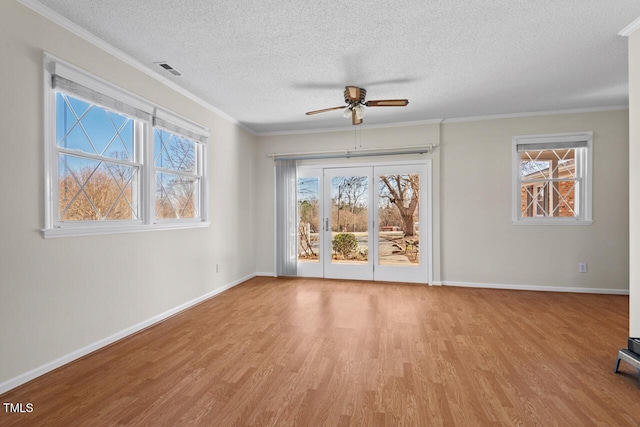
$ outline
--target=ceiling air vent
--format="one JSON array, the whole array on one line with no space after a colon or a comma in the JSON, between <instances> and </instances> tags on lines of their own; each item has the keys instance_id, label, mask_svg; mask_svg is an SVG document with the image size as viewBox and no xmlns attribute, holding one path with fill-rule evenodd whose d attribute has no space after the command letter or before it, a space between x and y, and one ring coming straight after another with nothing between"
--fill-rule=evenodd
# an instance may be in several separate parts
<instances>
[{"instance_id":1,"label":"ceiling air vent","mask_svg":"<svg viewBox=\"0 0 640 427\"><path fill-rule=\"evenodd\" d=\"M156 62L155 64L159 65L161 67L165 70L176 76L181 76L182 74L166 62Z\"/></svg>"}]
</instances>

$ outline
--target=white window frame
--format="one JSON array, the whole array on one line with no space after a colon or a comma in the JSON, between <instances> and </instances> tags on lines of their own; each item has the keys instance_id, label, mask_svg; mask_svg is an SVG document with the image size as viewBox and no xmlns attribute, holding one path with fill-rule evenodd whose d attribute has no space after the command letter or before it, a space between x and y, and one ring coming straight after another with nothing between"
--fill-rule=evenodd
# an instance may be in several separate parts
<instances>
[{"instance_id":1,"label":"white window frame","mask_svg":"<svg viewBox=\"0 0 640 427\"><path fill-rule=\"evenodd\" d=\"M44 53L44 146L45 212L43 234L44 238L94 235L174 229L209 227L208 183L208 166L207 145L209 134L209 129L154 104L147 100L110 83L50 54ZM139 220L97 221L58 221L58 157L61 150L57 147L56 134L56 91L53 87L52 79L54 75L62 77L124 105L123 109L113 108L98 101L85 98L79 94L65 91L70 96L110 110L116 113L131 117L127 112L133 108L141 116L149 119L134 119L134 159L139 165ZM156 201L153 129L156 118L163 120L164 129L194 140L197 144L199 152L197 169L201 179L201 186L199 194L200 214L199 218L191 218L156 221L155 212L155 199Z\"/></svg>"},{"instance_id":2,"label":"white window frame","mask_svg":"<svg viewBox=\"0 0 640 427\"><path fill-rule=\"evenodd\" d=\"M593 224L592 215L592 201L593 185L592 181L593 135L591 131L516 136L512 138L512 197L513 201L512 208L512 224L517 225L589 225ZM564 143L568 144L575 143L586 143L586 147L576 151L576 176L579 181L575 196L575 201L579 216L573 217L544 217L538 216L524 218L521 214L521 188L522 184L521 175L521 162L517 146L524 144L533 144L548 145L551 150Z\"/></svg>"},{"instance_id":3,"label":"white window frame","mask_svg":"<svg viewBox=\"0 0 640 427\"><path fill-rule=\"evenodd\" d=\"M171 224L194 223L198 223L204 221L208 221L208 213L207 182L206 178L207 174L207 146L206 142L207 138L203 134L203 130L187 119L167 110L156 108L154 115L154 128L153 126L150 144L153 145L155 136L153 132L156 128L188 139L195 143L196 157L195 173L186 174L168 169L159 168L155 166L155 158L157 154L151 150L147 150L153 153L149 163L153 171L152 175L153 195L153 209L151 213L155 224L163 224L167 226ZM161 172L179 175L179 174L191 176L199 178L199 187L197 195L200 215L194 218L168 219L159 219L156 215L156 207L155 203L156 197L155 185L157 172Z\"/></svg>"}]
</instances>

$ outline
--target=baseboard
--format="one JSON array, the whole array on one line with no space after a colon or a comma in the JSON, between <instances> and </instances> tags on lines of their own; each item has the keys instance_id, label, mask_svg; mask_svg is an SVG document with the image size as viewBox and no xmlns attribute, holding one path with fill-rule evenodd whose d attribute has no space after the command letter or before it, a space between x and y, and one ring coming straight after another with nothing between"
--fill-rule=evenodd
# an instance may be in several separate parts
<instances>
[{"instance_id":1,"label":"baseboard","mask_svg":"<svg viewBox=\"0 0 640 427\"><path fill-rule=\"evenodd\" d=\"M432 286L442 286L443 284L443 283L439 281L435 282L437 281L433 281L429 284Z\"/></svg>"},{"instance_id":2,"label":"baseboard","mask_svg":"<svg viewBox=\"0 0 640 427\"><path fill-rule=\"evenodd\" d=\"M447 281L443 281L441 285L446 286L468 287L479 288L501 289L512 290L542 291L553 292L585 293L600 294L623 295L629 295L629 289L616 289L596 288L574 287L537 286L533 285L494 284L486 283L463 282Z\"/></svg>"},{"instance_id":3,"label":"baseboard","mask_svg":"<svg viewBox=\"0 0 640 427\"><path fill-rule=\"evenodd\" d=\"M277 277L276 276L276 274L272 272L256 272L255 275L256 276Z\"/></svg>"},{"instance_id":4,"label":"baseboard","mask_svg":"<svg viewBox=\"0 0 640 427\"><path fill-rule=\"evenodd\" d=\"M10 379L0 384L0 395L9 391L38 377L113 343L162 321L180 312L190 308L229 289L254 277L259 274L254 273L212 291L151 318L132 326L103 339L70 353L27 372Z\"/></svg>"}]
</instances>

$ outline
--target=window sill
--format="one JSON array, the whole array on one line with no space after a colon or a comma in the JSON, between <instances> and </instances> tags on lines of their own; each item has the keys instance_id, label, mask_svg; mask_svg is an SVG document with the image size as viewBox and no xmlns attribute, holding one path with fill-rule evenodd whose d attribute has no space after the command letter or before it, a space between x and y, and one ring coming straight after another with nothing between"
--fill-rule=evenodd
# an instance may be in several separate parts
<instances>
[{"instance_id":1,"label":"window sill","mask_svg":"<svg viewBox=\"0 0 640 427\"><path fill-rule=\"evenodd\" d=\"M45 239L62 237L89 236L115 234L141 232L165 230L175 230L197 228L205 228L210 226L210 222L200 221L191 221L187 222L165 222L150 224L121 225L72 227L62 228L51 228L41 230Z\"/></svg>"},{"instance_id":2,"label":"window sill","mask_svg":"<svg viewBox=\"0 0 640 427\"><path fill-rule=\"evenodd\" d=\"M512 225L525 226L529 226L533 225L538 226L589 226L593 224L593 220L580 219L562 218L549 218L541 219L533 218L531 219L524 219L512 220Z\"/></svg>"}]
</instances>

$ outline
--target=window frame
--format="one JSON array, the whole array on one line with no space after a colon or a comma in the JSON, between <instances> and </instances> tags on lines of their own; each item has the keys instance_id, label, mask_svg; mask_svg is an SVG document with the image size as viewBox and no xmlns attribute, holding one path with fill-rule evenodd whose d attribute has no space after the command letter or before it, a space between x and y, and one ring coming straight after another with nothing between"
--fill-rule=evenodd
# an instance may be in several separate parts
<instances>
[{"instance_id":1,"label":"window frame","mask_svg":"<svg viewBox=\"0 0 640 427\"><path fill-rule=\"evenodd\" d=\"M150 144L154 147L155 135L155 128L187 139L194 143L196 156L195 171L192 173L185 173L178 171L156 167L155 162L156 153L151 149L152 155L149 164L153 171L150 173L153 187L152 210L151 215L155 224L163 224L166 226L173 224L206 222L208 217L207 176L207 143L198 140L197 131L188 120L175 114L163 109L156 108L154 115L154 125L151 131L151 137ZM199 177L198 202L200 216L193 218L177 218L165 219L157 218L156 211L156 190L155 185L158 172L178 175Z\"/></svg>"},{"instance_id":2,"label":"window frame","mask_svg":"<svg viewBox=\"0 0 640 427\"><path fill-rule=\"evenodd\" d=\"M44 184L44 228L41 230L44 238L94 235L176 229L209 227L208 182L208 146L209 129L174 113L94 75L45 52L44 57ZM58 91L80 100L133 119L133 140L134 161L138 164L139 182L137 189L139 196L138 219L128 220L62 221L58 218L58 182L59 178L58 163L61 150L57 145L56 130L56 95ZM161 117L166 125L171 127L170 131L196 141L199 147L198 167L201 172L201 180L199 196L200 216L196 218L157 220L155 214L156 192L154 158L154 126L156 117ZM149 120L134 117L130 114L67 90L54 88L53 83L54 74L96 92L105 97L123 104L127 108L141 112L141 117L148 115ZM83 152L72 153L83 158ZM101 157L90 154L84 158Z\"/></svg>"},{"instance_id":3,"label":"window frame","mask_svg":"<svg viewBox=\"0 0 640 427\"><path fill-rule=\"evenodd\" d=\"M593 223L592 217L593 171L593 131L588 131L515 136L512 139L512 224L517 225L589 225ZM567 144L586 143L586 147L569 147L581 151L576 151L576 177L580 184L576 189L575 198L578 205L578 217L547 217L541 216L523 217L521 212L522 206L522 196L521 161L517 145L530 144L550 145L548 149L558 149L558 145ZM531 183L535 188L537 183Z\"/></svg>"},{"instance_id":4,"label":"window frame","mask_svg":"<svg viewBox=\"0 0 640 427\"><path fill-rule=\"evenodd\" d=\"M145 204L142 199L144 178L143 169L143 136L144 128L148 124L110 109L108 111L124 116L132 120L133 134L133 148L132 153L133 159L129 161L114 159L104 155L90 153L80 150L59 147L57 143L56 128L56 123L53 124L53 139L50 146L51 152L51 165L54 175L51 176L51 198L52 202L51 209L51 223L53 228L85 228L95 226L104 227L108 224L118 224L122 226L129 227L143 224ZM110 221L61 221L56 214L60 195L58 186L53 176L59 176L58 163L60 155L67 155L97 161L136 167L138 174L137 178L138 184L136 190L139 194L135 201L138 205L138 219ZM80 96L61 91L66 95L87 103L98 108L108 109ZM52 98L55 104L57 91L54 90ZM57 111L52 112L55 116ZM57 118L53 121L57 123Z\"/></svg>"}]
</instances>

